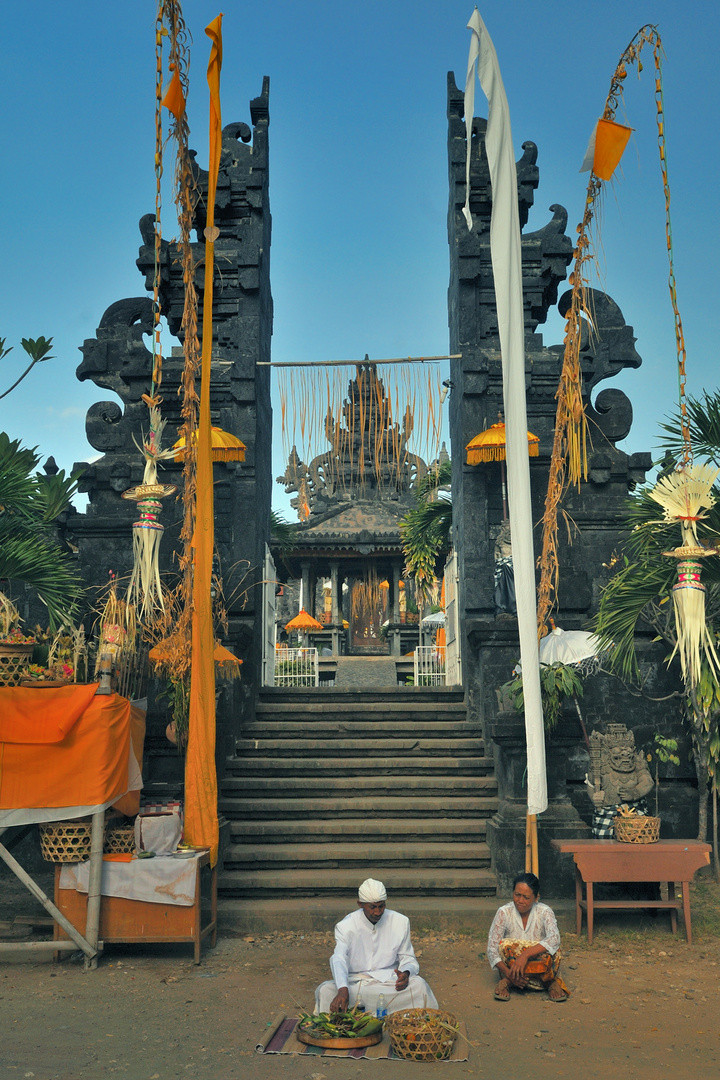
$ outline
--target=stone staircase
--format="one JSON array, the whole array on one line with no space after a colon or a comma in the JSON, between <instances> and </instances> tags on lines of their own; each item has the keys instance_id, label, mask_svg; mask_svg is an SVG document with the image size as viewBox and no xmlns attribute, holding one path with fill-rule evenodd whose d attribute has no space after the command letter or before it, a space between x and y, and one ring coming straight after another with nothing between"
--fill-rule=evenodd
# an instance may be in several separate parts
<instances>
[{"instance_id":1,"label":"stone staircase","mask_svg":"<svg viewBox=\"0 0 720 1080\"><path fill-rule=\"evenodd\" d=\"M220 897L264 901L306 897L327 898L351 896L365 876L374 875L404 897L475 897L495 895L496 888L485 837L486 820L498 806L492 758L486 757L480 729L468 721L461 689L400 687L380 690L306 689L263 689L254 722L238 741L236 757L229 760L218 809L230 821L230 838L219 879Z\"/></svg>"}]
</instances>

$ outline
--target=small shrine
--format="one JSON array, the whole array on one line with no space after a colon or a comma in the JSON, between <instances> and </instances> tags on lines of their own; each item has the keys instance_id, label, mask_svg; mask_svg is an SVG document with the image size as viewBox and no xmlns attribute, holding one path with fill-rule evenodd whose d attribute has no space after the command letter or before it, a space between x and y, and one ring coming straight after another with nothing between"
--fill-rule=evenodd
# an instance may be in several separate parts
<instances>
[{"instance_id":1,"label":"small shrine","mask_svg":"<svg viewBox=\"0 0 720 1080\"><path fill-rule=\"evenodd\" d=\"M336 420L329 408L323 428L330 448L305 464L293 445L284 475L276 479L288 493L296 492L291 502L301 522L300 535L287 562L291 577L301 581L302 605L324 628L310 635L314 645L335 655L404 655L418 644L420 617L410 582L403 581L404 558L401 546L400 522L414 504L414 486L429 471L426 462L407 448L413 429L413 412L407 404L400 422L394 419L391 399L375 363L358 363ZM439 460L449 458L443 444Z\"/></svg>"}]
</instances>

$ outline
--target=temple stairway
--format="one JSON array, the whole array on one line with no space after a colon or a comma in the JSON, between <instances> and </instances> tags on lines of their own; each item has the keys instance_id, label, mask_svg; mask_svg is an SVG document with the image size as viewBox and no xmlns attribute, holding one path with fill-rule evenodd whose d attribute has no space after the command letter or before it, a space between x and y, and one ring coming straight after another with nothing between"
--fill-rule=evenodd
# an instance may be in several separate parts
<instances>
[{"instance_id":1,"label":"temple stairway","mask_svg":"<svg viewBox=\"0 0 720 1080\"><path fill-rule=\"evenodd\" d=\"M497 806L493 761L487 756L478 726L468 721L462 689L393 687L381 690L268 688L261 692L255 723L244 732L221 787L219 810L229 821L230 840L224 851L219 883L222 910L282 911L285 901L305 899L293 909L307 907L311 898L345 908L362 880L369 875L382 879L395 895L444 904L451 898L494 897L496 888L485 838L486 822Z\"/></svg>"}]
</instances>

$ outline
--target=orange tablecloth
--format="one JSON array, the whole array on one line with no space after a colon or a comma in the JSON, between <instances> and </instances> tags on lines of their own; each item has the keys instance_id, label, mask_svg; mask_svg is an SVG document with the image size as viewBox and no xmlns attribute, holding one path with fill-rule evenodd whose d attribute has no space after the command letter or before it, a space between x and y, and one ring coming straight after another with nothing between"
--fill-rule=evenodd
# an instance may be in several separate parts
<instances>
[{"instance_id":1,"label":"orange tablecloth","mask_svg":"<svg viewBox=\"0 0 720 1080\"><path fill-rule=\"evenodd\" d=\"M117 695L95 696L96 685L55 688L0 688L0 811L30 808L94 807L115 804L128 815L137 811L139 789L130 793L131 738L135 759L141 764L145 722L144 713L131 707L130 701Z\"/></svg>"}]
</instances>

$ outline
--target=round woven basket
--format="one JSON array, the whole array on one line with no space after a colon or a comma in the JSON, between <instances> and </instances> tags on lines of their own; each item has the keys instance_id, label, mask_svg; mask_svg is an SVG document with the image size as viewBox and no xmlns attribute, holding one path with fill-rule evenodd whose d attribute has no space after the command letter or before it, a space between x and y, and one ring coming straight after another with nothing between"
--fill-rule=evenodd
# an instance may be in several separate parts
<instances>
[{"instance_id":1,"label":"round woven basket","mask_svg":"<svg viewBox=\"0 0 720 1080\"><path fill-rule=\"evenodd\" d=\"M77 821L73 822L54 822L40 825L40 837L42 857L47 861L53 863L75 863L83 861L89 858L91 849L91 822Z\"/></svg>"},{"instance_id":2,"label":"round woven basket","mask_svg":"<svg viewBox=\"0 0 720 1080\"><path fill-rule=\"evenodd\" d=\"M110 854L131 854L135 852L136 848L134 824L124 824L120 825L109 825L106 830L104 840L104 852Z\"/></svg>"},{"instance_id":3,"label":"round woven basket","mask_svg":"<svg viewBox=\"0 0 720 1080\"><path fill-rule=\"evenodd\" d=\"M617 815L614 820L615 837L618 841L626 843L645 844L655 843L659 841L660 825L660 818L652 816L641 816L635 815L629 816Z\"/></svg>"},{"instance_id":4,"label":"round woven basket","mask_svg":"<svg viewBox=\"0 0 720 1080\"><path fill-rule=\"evenodd\" d=\"M17 686L25 675L25 671L31 660L34 648L34 642L29 643L7 644L0 644L0 686Z\"/></svg>"},{"instance_id":5,"label":"round woven basket","mask_svg":"<svg viewBox=\"0 0 720 1080\"><path fill-rule=\"evenodd\" d=\"M458 1022L455 1016L447 1012L426 1008L397 1011L391 1014L386 1019L385 1028L389 1035L393 1050L398 1057L408 1060L421 1061L443 1060L448 1058L452 1052L457 1032Z\"/></svg>"}]
</instances>

